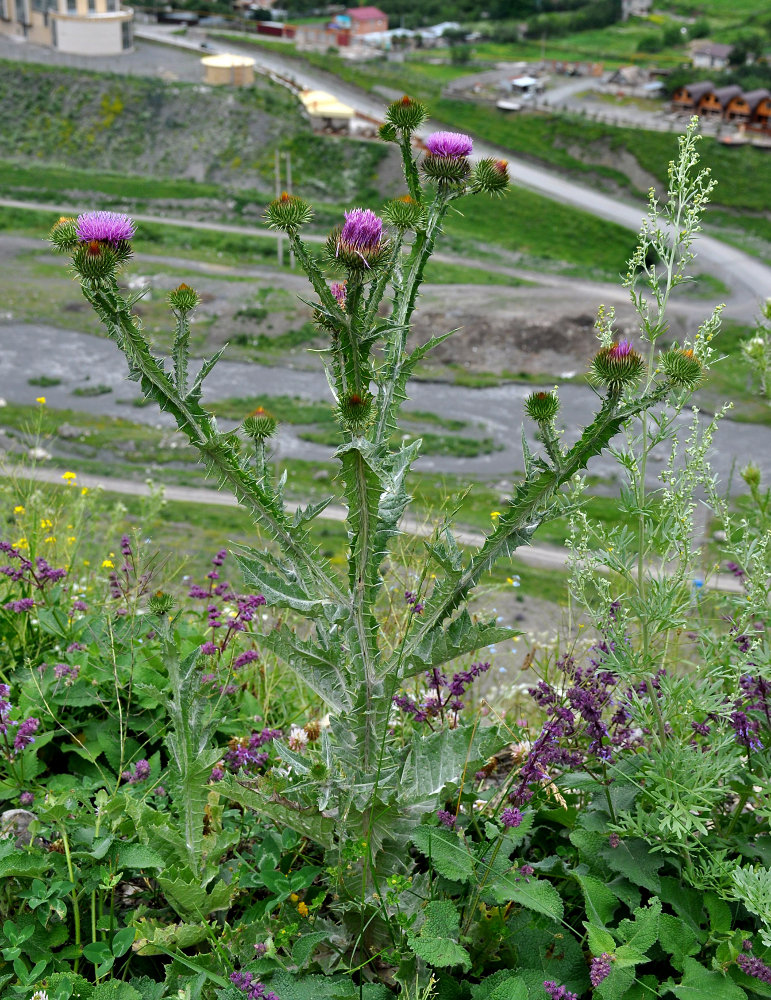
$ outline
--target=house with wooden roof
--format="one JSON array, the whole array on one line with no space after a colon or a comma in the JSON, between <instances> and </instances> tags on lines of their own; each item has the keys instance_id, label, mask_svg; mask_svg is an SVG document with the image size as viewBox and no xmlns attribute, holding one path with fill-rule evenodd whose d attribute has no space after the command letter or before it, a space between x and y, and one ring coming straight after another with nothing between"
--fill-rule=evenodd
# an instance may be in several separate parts
<instances>
[{"instance_id":1,"label":"house with wooden roof","mask_svg":"<svg viewBox=\"0 0 771 1000\"><path fill-rule=\"evenodd\" d=\"M707 41L697 41L693 46L691 52L692 64L695 68L722 69L726 68L733 49L732 45Z\"/></svg>"},{"instance_id":2,"label":"house with wooden roof","mask_svg":"<svg viewBox=\"0 0 771 1000\"><path fill-rule=\"evenodd\" d=\"M739 85L728 85L710 91L702 96L698 103L697 110L699 115L705 117L725 117L729 103L743 93Z\"/></svg>"},{"instance_id":3,"label":"house with wooden roof","mask_svg":"<svg viewBox=\"0 0 771 1000\"><path fill-rule=\"evenodd\" d=\"M672 107L674 111L680 111L696 113L698 109L699 102L706 94L711 93L714 89L714 84L710 81L700 81L678 88L674 93L672 99Z\"/></svg>"},{"instance_id":4,"label":"house with wooden roof","mask_svg":"<svg viewBox=\"0 0 771 1000\"><path fill-rule=\"evenodd\" d=\"M730 121L747 124L751 123L759 106L764 101L768 103L771 93L765 87L745 93L742 93L733 98L726 107L726 118ZM768 112L765 117L768 118Z\"/></svg>"}]
</instances>

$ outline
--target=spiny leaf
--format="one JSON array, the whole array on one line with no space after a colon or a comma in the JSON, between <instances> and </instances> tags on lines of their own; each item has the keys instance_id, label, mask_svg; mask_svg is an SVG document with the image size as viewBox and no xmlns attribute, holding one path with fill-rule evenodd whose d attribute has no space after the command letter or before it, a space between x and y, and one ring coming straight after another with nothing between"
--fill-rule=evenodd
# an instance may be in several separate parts
<instances>
[{"instance_id":1,"label":"spiny leaf","mask_svg":"<svg viewBox=\"0 0 771 1000\"><path fill-rule=\"evenodd\" d=\"M321 697L327 706L337 714L353 707L352 684L348 684L341 664L344 659L337 634L333 634L319 626L316 631L316 640L302 640L293 629L283 624L259 637L261 644L270 649L297 674L299 678Z\"/></svg>"}]
</instances>

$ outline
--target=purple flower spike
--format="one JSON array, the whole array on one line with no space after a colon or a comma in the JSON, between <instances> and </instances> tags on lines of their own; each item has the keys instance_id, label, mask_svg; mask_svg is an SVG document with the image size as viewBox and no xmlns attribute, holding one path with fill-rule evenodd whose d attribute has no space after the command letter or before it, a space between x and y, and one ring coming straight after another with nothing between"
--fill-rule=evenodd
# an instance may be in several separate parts
<instances>
[{"instance_id":1,"label":"purple flower spike","mask_svg":"<svg viewBox=\"0 0 771 1000\"><path fill-rule=\"evenodd\" d=\"M356 252L371 251L378 248L382 240L382 232L383 222L375 213L368 209L355 208L345 213L345 223L341 232L340 241Z\"/></svg>"},{"instance_id":2,"label":"purple flower spike","mask_svg":"<svg viewBox=\"0 0 771 1000\"><path fill-rule=\"evenodd\" d=\"M456 824L456 817L451 812L444 810L439 810L437 813L437 817L442 825L448 829L454 829Z\"/></svg>"},{"instance_id":3,"label":"purple flower spike","mask_svg":"<svg viewBox=\"0 0 771 1000\"><path fill-rule=\"evenodd\" d=\"M632 353L633 349L631 342L626 339L622 339L618 343L613 344L609 352L609 357L616 359L627 357Z\"/></svg>"},{"instance_id":4,"label":"purple flower spike","mask_svg":"<svg viewBox=\"0 0 771 1000\"><path fill-rule=\"evenodd\" d=\"M609 975L611 971L611 963L615 960L615 956L607 953L603 953L599 956L593 957L591 961L590 972L590 981L593 988L599 986Z\"/></svg>"},{"instance_id":5,"label":"purple flower spike","mask_svg":"<svg viewBox=\"0 0 771 1000\"><path fill-rule=\"evenodd\" d=\"M523 818L520 809L516 808L505 808L501 814L501 820L505 828L516 828L520 826Z\"/></svg>"},{"instance_id":6,"label":"purple flower spike","mask_svg":"<svg viewBox=\"0 0 771 1000\"><path fill-rule=\"evenodd\" d=\"M115 245L123 241L130 241L135 235L135 227L133 221L125 214L106 211L94 211L81 214L77 219L76 228L76 235L80 242L100 241Z\"/></svg>"},{"instance_id":7,"label":"purple flower spike","mask_svg":"<svg viewBox=\"0 0 771 1000\"><path fill-rule=\"evenodd\" d=\"M344 280L339 282L331 282L330 289L332 294L341 308L345 307L347 291L347 284Z\"/></svg>"},{"instance_id":8,"label":"purple flower spike","mask_svg":"<svg viewBox=\"0 0 771 1000\"><path fill-rule=\"evenodd\" d=\"M429 153L437 157L456 158L469 156L472 152L473 146L471 138L465 134L446 131L439 131L428 136L425 141L425 145Z\"/></svg>"}]
</instances>

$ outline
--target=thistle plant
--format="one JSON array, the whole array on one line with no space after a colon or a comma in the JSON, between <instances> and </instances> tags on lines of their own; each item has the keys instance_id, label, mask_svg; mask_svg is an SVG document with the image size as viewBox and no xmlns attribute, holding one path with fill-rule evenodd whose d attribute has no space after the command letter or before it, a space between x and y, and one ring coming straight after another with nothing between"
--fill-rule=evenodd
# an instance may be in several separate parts
<instances>
[{"instance_id":1,"label":"thistle plant","mask_svg":"<svg viewBox=\"0 0 771 1000\"><path fill-rule=\"evenodd\" d=\"M420 449L420 440L391 447L410 378L420 361L451 334L441 334L408 351L408 335L426 268L450 208L462 198L503 194L509 182L504 160L472 160L472 140L457 133L438 133L426 139L426 155L415 155L412 136L428 114L423 106L407 97L389 106L380 136L401 150L407 192L375 211L353 207L328 238L321 261L311 254L300 233L313 217L311 207L298 196L283 194L266 208L267 225L284 234L310 282L315 323L328 340L323 355L341 440L335 453L347 514L349 549L347 575L342 579L317 551L308 531L332 498L287 513L284 497L285 475L277 479L264 453L276 423L268 413L252 413L235 432L222 432L201 401L204 383L222 353L204 361L194 379L189 376L189 318L198 297L183 285L169 296L177 324L170 364L154 355L132 308L142 293L124 296L117 275L131 253L132 224L126 217L97 212L57 223L50 237L55 248L70 255L84 295L127 358L129 377L173 419L199 452L208 474L242 503L266 542L236 552L247 583L285 616L279 624L255 638L307 684L330 712L330 726L304 755L277 741L284 768L248 782L226 774L217 790L331 848L343 850L345 839L363 844L364 894L375 871L404 869L404 846L412 824L444 807L444 788L460 783L509 739L495 727L455 724L430 731L416 729L405 746L393 743L389 725L406 681L517 634L493 620L473 620L466 606L480 580L496 563L530 541L540 524L563 514L570 504L576 475L637 417L641 417L646 452L668 425L655 406L687 392L709 360L709 340L718 320L708 321L693 345L656 354L669 292L683 277L709 185L692 177L695 160L693 129L683 142L666 211L677 229L674 244L658 229L652 241L667 264L667 289L650 284L655 307L638 298L648 343L647 357L606 329L590 372L599 399L595 418L565 443L556 426L558 393L534 393L526 408L545 450L535 455L523 438L525 472L478 551L463 553L446 521L439 522L426 546L424 566L403 632L396 637L383 635L381 605L387 557L409 503L408 476ZM642 518L646 517L645 464L634 478ZM650 640L645 647L645 672L654 657ZM645 266L643 248L632 265Z\"/></svg>"}]
</instances>

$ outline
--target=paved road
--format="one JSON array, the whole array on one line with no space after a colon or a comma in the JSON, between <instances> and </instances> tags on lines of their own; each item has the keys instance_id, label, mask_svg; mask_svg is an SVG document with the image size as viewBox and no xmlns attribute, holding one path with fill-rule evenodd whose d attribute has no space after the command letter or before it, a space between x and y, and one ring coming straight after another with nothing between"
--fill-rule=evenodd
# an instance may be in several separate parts
<instances>
[{"instance_id":1,"label":"paved road","mask_svg":"<svg viewBox=\"0 0 771 1000\"><path fill-rule=\"evenodd\" d=\"M568 564L569 554L567 550L559 547L540 545L531 545L517 549L516 559L528 565L545 569L565 570ZM230 494L211 489L196 487L164 486L164 495L167 500L231 507L239 506ZM150 490L147 484L123 478L77 473L77 485L124 495L149 496ZM7 470L0 468L0 475L7 474L14 477L62 485L62 474L60 470L48 468L13 467ZM716 574L704 582L707 587L724 592L742 593L742 586L731 574ZM402 532L420 537L430 537L433 532L431 526L406 516L399 522ZM455 539L462 545L477 548L484 542L484 535L480 532L454 528ZM320 515L321 519L343 522L347 515L346 507L331 505ZM293 514L299 505L292 501L286 501L287 511Z\"/></svg>"},{"instance_id":2,"label":"paved road","mask_svg":"<svg viewBox=\"0 0 771 1000\"><path fill-rule=\"evenodd\" d=\"M508 160L513 183L536 191L557 201L574 206L635 231L639 230L644 211L641 205L602 193L561 176L555 172L539 166L534 166L518 158L516 152L492 144L476 141L475 154L480 157L503 156ZM701 235L698 244L699 261L703 268L718 276L731 287L738 301L730 303L733 317L757 315L758 303L771 295L771 267L743 252L713 238ZM214 50L241 52L255 58L258 68L265 72L291 77L301 89L323 89L368 116L383 119L384 102L375 96L341 80L333 74L319 70L291 57L252 46L242 47L230 42L224 43L214 41ZM175 38L157 27L140 29L141 35L175 45ZM418 133L423 138L438 127L438 123L429 121Z\"/></svg>"}]
</instances>

